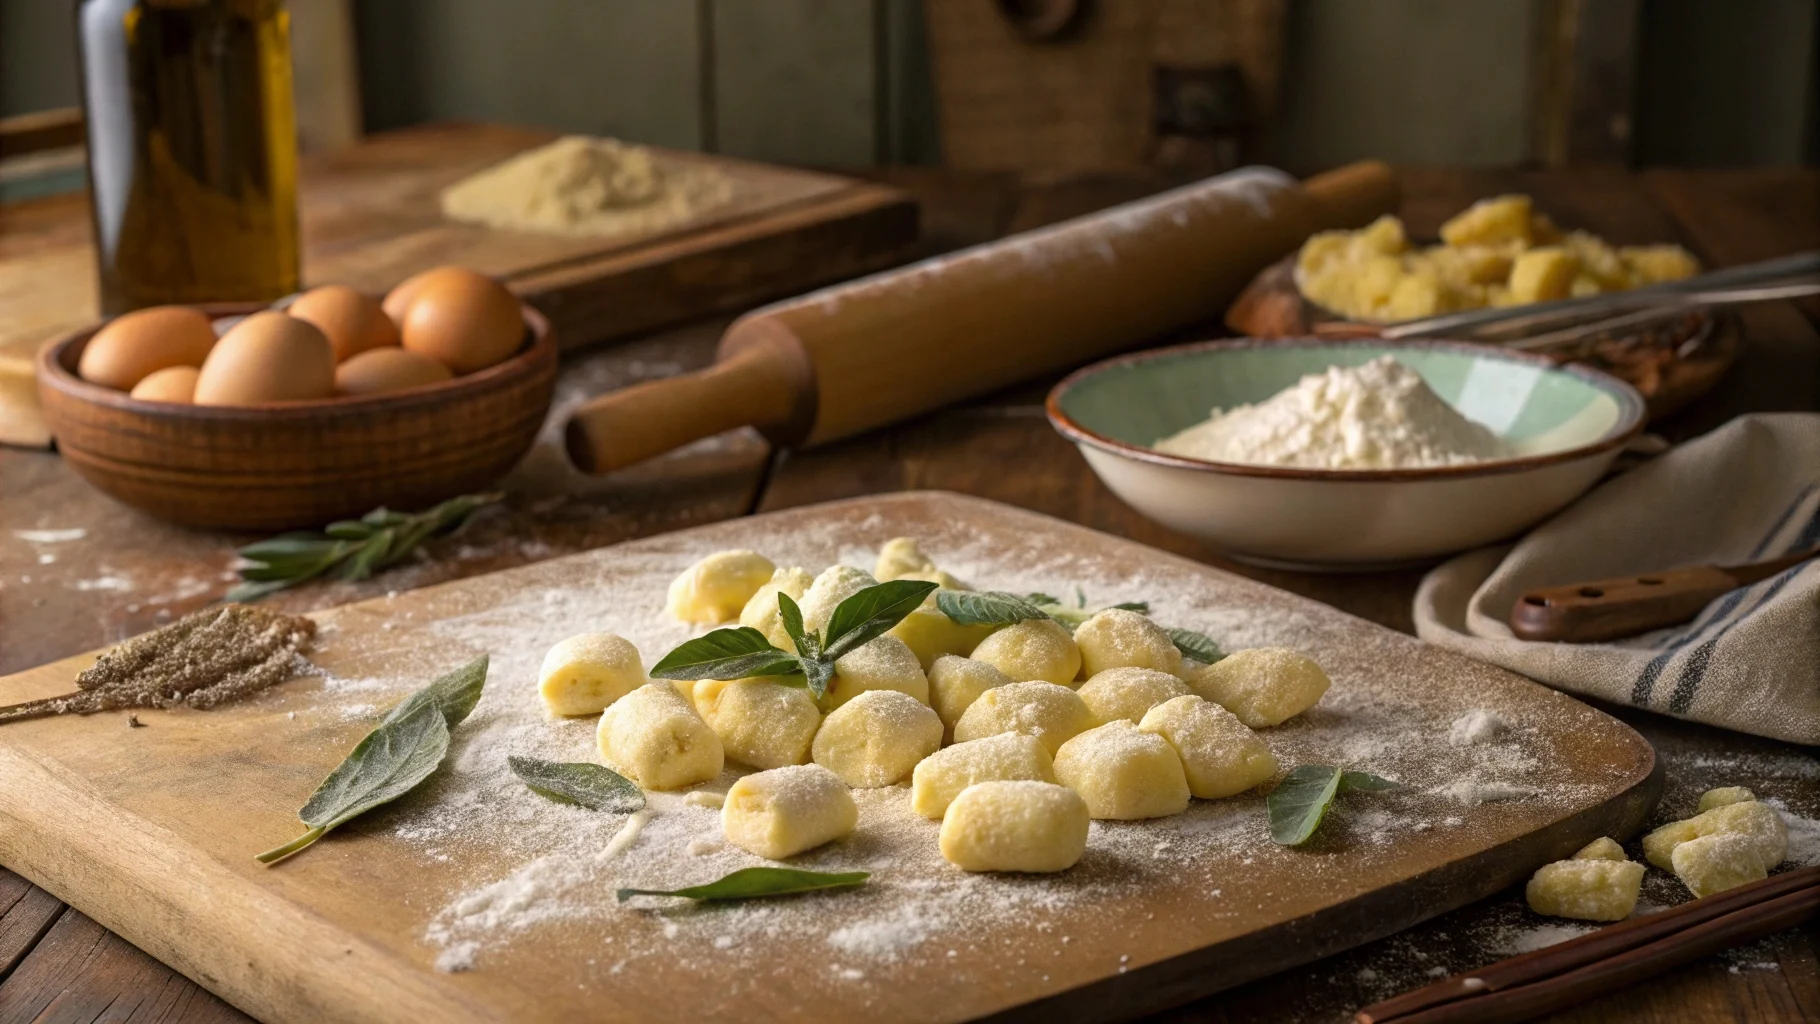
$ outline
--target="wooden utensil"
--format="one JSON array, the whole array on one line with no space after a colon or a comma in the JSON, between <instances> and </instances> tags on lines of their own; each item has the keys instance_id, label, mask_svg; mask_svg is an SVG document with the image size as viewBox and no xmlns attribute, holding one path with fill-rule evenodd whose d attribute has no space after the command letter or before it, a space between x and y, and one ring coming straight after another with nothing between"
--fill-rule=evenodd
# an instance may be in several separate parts
<instances>
[{"instance_id":1,"label":"wooden utensil","mask_svg":"<svg viewBox=\"0 0 1820 1024\"><path fill-rule=\"evenodd\" d=\"M1598 642L1632 635L1692 620L1709 602L1732 590L1766 579L1820 554L1816 549L1772 560L1739 566L1702 566L1546 588L1526 592L1512 608L1509 622L1514 633L1524 640L1578 643Z\"/></svg>"},{"instance_id":2,"label":"wooden utensil","mask_svg":"<svg viewBox=\"0 0 1820 1024\"><path fill-rule=\"evenodd\" d=\"M1820 867L1809 866L1750 883L1664 911L1626 921L1544 949L1521 955L1363 1008L1354 1016L1357 1024L1499 1024L1525 1020L1569 1007L1718 951L1800 924L1820 913Z\"/></svg>"},{"instance_id":3,"label":"wooden utensil","mask_svg":"<svg viewBox=\"0 0 1820 1024\"><path fill-rule=\"evenodd\" d=\"M1102 212L846 284L753 312L733 324L722 339L717 363L702 372L637 385L594 400L572 416L565 435L570 458L585 472L608 472L728 429L754 425L776 443L811 445L847 436L1047 372L1078 365L1183 325L1214 317L1255 272L1318 230L1364 223L1397 205L1398 187L1388 166L1365 161L1299 184L1256 171L1235 172Z\"/></svg>"}]
</instances>

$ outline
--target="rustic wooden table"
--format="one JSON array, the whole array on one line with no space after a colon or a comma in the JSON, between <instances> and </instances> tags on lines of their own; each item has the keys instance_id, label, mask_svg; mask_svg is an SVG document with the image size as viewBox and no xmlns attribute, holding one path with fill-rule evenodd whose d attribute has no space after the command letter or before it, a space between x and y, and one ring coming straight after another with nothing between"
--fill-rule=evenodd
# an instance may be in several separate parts
<instances>
[{"instance_id":1,"label":"rustic wooden table","mask_svg":"<svg viewBox=\"0 0 1820 1024\"><path fill-rule=\"evenodd\" d=\"M1035 383L818 450L777 453L749 432L715 438L607 479L584 478L567 467L553 429L506 483L511 500L415 564L363 584L327 584L281 595L273 603L293 610L317 608L730 517L855 495L912 488L950 489L1024 506L1232 569L1407 632L1418 572L1333 576L1287 574L1232 565L1198 543L1142 519L1111 496L1043 419L1040 404L1047 382ZM53 454L5 449L0 461L0 675L95 647L168 621L217 597L227 585L235 536L181 530L144 518L89 489ZM1441 220L1475 198L1504 191L1528 191L1562 223L1585 226L1619 242L1680 240L1716 266L1820 247L1820 172L1588 172L1409 171L1404 214L1414 233L1432 235ZM25 880L0 868L0 1022L198 1024L248 1018ZM1574 932L1529 914L1515 890L1347 953L1164 1014L1171 1021L1341 1021L1360 1005ZM1559 1015L1557 1021L1653 1022L1795 1021L1820 1019L1820 925L1809 924ZM1029 187L1000 176L903 171L880 175L921 197L928 251L977 242L1136 197L1159 185L1139 179L1092 179ZM1820 303L1767 305L1746 312L1747 354L1718 390L1657 429L1678 441L1747 411L1820 409ZM1744 783L1784 796L1800 814L1820 816L1820 752L1611 708L1651 739L1668 764L1667 809L1683 813L1707 785ZM565 366L551 422L591 393L700 366L725 322L714 320L577 357ZM63 543L28 543L13 531L85 531ZM1677 899L1673 882L1658 877L1645 896L1660 904Z\"/></svg>"}]
</instances>

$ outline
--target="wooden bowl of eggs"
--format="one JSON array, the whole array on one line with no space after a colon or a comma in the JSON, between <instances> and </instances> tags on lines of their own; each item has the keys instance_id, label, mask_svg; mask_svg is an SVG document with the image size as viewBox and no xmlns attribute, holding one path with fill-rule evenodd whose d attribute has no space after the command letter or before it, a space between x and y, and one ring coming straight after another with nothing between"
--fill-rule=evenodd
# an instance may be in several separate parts
<instances>
[{"instance_id":1,"label":"wooden bowl of eggs","mask_svg":"<svg viewBox=\"0 0 1820 1024\"><path fill-rule=\"evenodd\" d=\"M558 350L548 322L492 279L459 267L440 267L411 277L381 300L340 284L317 287L268 308L248 304L157 307L130 312L52 343L39 354L38 381L44 416L62 455L89 482L120 501L161 518L192 526L254 530L314 526L383 506L411 510L484 487L508 471L531 446L546 416L553 392Z\"/></svg>"}]
</instances>

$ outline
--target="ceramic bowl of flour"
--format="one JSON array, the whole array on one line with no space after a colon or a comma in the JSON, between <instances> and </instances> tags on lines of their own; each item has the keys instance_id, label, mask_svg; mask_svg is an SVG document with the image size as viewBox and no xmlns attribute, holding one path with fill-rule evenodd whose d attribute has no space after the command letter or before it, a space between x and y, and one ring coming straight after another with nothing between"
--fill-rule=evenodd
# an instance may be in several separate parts
<instances>
[{"instance_id":1,"label":"ceramic bowl of flour","mask_svg":"<svg viewBox=\"0 0 1820 1024\"><path fill-rule=\"evenodd\" d=\"M1048 418L1116 495L1153 520L1217 546L1236 559L1287 568L1360 570L1419 563L1515 536L1564 507L1593 485L1645 422L1645 400L1628 384L1595 370L1487 346L1440 342L1306 340L1223 340L1158 349L1101 362L1066 377L1047 397ZM1414 408L1437 422L1422 437L1469 451L1375 452L1378 463L1425 457L1431 464L1368 469L1230 461L1159 451L1153 446L1207 421L1212 413L1257 406L1293 387L1304 403L1353 401L1349 431L1362 419L1371 433L1381 406L1369 392L1338 395L1299 383L1314 374L1382 384L1367 366L1387 356L1420 376L1425 400L1438 396L1451 409ZM1296 452L1310 443L1279 401L1267 444L1253 443L1246 453L1260 459L1330 458L1329 452ZM1340 408L1310 408L1309 416L1336 419ZM1394 443L1410 432L1399 427L1386 433Z\"/></svg>"}]
</instances>

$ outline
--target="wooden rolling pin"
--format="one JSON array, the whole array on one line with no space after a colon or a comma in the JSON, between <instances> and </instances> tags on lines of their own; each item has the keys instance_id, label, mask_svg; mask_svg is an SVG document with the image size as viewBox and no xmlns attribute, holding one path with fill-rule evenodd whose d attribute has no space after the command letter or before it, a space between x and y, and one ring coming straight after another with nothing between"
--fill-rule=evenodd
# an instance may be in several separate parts
<instances>
[{"instance_id":1,"label":"wooden rolling pin","mask_svg":"<svg viewBox=\"0 0 1820 1024\"><path fill-rule=\"evenodd\" d=\"M1301 182L1266 167L1242 169L1125 205L820 291L749 313L727 328L714 365L695 373L640 384L597 398L574 413L565 430L568 456L583 471L605 473L735 427L755 425L776 445L812 445L855 434L1035 376L1083 364L1182 326L1216 317L1253 276L1319 230L1362 225L1397 206L1398 186L1388 166L1365 161Z\"/></svg>"},{"instance_id":2,"label":"wooden rolling pin","mask_svg":"<svg viewBox=\"0 0 1820 1024\"><path fill-rule=\"evenodd\" d=\"M1513 607L1508 621L1514 634L1524 640L1576 643L1603 642L1691 621L1712 601L1737 588L1756 583L1820 556L1820 551L1809 550L1772 560L1737 566L1704 566L1669 570L1633 577L1598 580L1540 589L1525 593Z\"/></svg>"}]
</instances>

